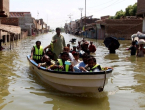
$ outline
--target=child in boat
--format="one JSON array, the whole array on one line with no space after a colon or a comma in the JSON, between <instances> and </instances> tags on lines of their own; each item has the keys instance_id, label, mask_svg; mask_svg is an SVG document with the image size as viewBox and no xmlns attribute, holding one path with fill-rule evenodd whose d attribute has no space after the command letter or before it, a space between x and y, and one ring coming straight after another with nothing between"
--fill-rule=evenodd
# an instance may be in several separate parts
<instances>
[{"instance_id":1,"label":"child in boat","mask_svg":"<svg viewBox=\"0 0 145 110\"><path fill-rule=\"evenodd\" d=\"M113 69L112 67L106 67L104 68L102 67L98 64L97 63L95 58L91 56L92 57L88 58L88 64L84 67L82 67L83 72L97 72L102 70Z\"/></svg>"},{"instance_id":2,"label":"child in boat","mask_svg":"<svg viewBox=\"0 0 145 110\"><path fill-rule=\"evenodd\" d=\"M79 54L80 53L76 52L74 53L73 54L74 58L71 62L73 66L74 66L80 63L81 61L79 59Z\"/></svg>"},{"instance_id":3,"label":"child in boat","mask_svg":"<svg viewBox=\"0 0 145 110\"><path fill-rule=\"evenodd\" d=\"M70 50L70 44L67 44L67 46L70 52L71 48Z\"/></svg>"},{"instance_id":4,"label":"child in boat","mask_svg":"<svg viewBox=\"0 0 145 110\"><path fill-rule=\"evenodd\" d=\"M70 62L69 60L68 62L69 56L70 55L66 52L64 52L60 54L60 59L58 59L58 60L55 65L54 65L50 67L52 70L59 71L63 71L68 72L69 71L73 71L73 68Z\"/></svg>"},{"instance_id":5,"label":"child in boat","mask_svg":"<svg viewBox=\"0 0 145 110\"><path fill-rule=\"evenodd\" d=\"M75 68L73 68L75 72L83 72L83 68L87 65L87 61L90 56L86 53L85 52L82 56L83 61L78 64L73 67Z\"/></svg>"},{"instance_id":6,"label":"child in boat","mask_svg":"<svg viewBox=\"0 0 145 110\"><path fill-rule=\"evenodd\" d=\"M41 58L41 62L43 62L38 64L38 68L40 68L40 66L42 66L48 69L50 69L50 66L56 64L48 57L50 56L45 55Z\"/></svg>"},{"instance_id":7,"label":"child in boat","mask_svg":"<svg viewBox=\"0 0 145 110\"><path fill-rule=\"evenodd\" d=\"M69 48L68 47L64 47L63 52L67 52L69 56L69 59L68 60L72 61L74 58L72 54L72 53L69 52ZM58 58L61 58L61 56L60 54Z\"/></svg>"},{"instance_id":8,"label":"child in boat","mask_svg":"<svg viewBox=\"0 0 145 110\"><path fill-rule=\"evenodd\" d=\"M136 46L136 42L134 40L132 43L132 47L131 45L127 50L131 50L131 55L136 55L136 49L137 51Z\"/></svg>"}]
</instances>

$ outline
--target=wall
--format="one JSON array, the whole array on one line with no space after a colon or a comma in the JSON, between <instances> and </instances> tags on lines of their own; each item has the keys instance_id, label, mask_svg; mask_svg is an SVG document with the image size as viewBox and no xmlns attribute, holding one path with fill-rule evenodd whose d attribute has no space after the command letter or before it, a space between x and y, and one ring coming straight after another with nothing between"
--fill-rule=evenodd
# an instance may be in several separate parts
<instances>
[{"instance_id":1,"label":"wall","mask_svg":"<svg viewBox=\"0 0 145 110\"><path fill-rule=\"evenodd\" d=\"M9 0L0 0L0 12L3 11L5 12L5 15L9 16Z\"/></svg>"},{"instance_id":2,"label":"wall","mask_svg":"<svg viewBox=\"0 0 145 110\"><path fill-rule=\"evenodd\" d=\"M119 39L123 39L121 38L126 39L130 39L131 35L138 32L138 31L142 32L142 20L141 20L135 19L137 20L107 20L105 21L106 25L105 26L105 37L109 36L113 36L118 38Z\"/></svg>"},{"instance_id":3,"label":"wall","mask_svg":"<svg viewBox=\"0 0 145 110\"><path fill-rule=\"evenodd\" d=\"M144 15L145 11L145 7L144 9L145 5L145 0L138 0L137 7L137 15L141 15L141 17L143 13Z\"/></svg>"},{"instance_id":4,"label":"wall","mask_svg":"<svg viewBox=\"0 0 145 110\"><path fill-rule=\"evenodd\" d=\"M10 25L19 26L19 22L18 18L2 18L1 23L1 24L5 24Z\"/></svg>"}]
</instances>

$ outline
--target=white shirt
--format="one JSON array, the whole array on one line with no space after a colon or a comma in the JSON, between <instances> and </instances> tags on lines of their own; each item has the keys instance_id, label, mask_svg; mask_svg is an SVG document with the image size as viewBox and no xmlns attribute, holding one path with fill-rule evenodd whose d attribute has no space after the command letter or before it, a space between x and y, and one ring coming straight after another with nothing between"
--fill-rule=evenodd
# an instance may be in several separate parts
<instances>
[{"instance_id":1,"label":"white shirt","mask_svg":"<svg viewBox=\"0 0 145 110\"><path fill-rule=\"evenodd\" d=\"M69 59L72 61L74 58L72 54L72 53L69 52L68 55L69 53Z\"/></svg>"},{"instance_id":2,"label":"white shirt","mask_svg":"<svg viewBox=\"0 0 145 110\"><path fill-rule=\"evenodd\" d=\"M79 58L77 62L74 58L71 62L73 66L74 66L80 63L81 61L80 62Z\"/></svg>"}]
</instances>

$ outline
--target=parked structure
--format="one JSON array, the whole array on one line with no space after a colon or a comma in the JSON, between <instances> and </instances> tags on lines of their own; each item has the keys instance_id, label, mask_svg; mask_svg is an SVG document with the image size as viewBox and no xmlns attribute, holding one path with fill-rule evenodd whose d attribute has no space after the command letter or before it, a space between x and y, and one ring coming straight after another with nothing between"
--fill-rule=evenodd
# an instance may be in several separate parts
<instances>
[{"instance_id":1,"label":"parked structure","mask_svg":"<svg viewBox=\"0 0 145 110\"><path fill-rule=\"evenodd\" d=\"M1 0L0 3L0 17L1 17L0 19L0 50L2 50L2 46L1 42L7 43L8 42L14 41L14 40L19 38L20 40L21 36L21 28L19 26L15 26L18 24L16 24L15 23L17 23L15 22L19 20L16 19L12 20L11 19L12 25L8 25L2 24L1 23L3 23L3 19L5 23L6 22L10 22L11 21L7 21L7 17L9 17L9 0ZM10 44L10 50L11 48L11 42Z\"/></svg>"}]
</instances>

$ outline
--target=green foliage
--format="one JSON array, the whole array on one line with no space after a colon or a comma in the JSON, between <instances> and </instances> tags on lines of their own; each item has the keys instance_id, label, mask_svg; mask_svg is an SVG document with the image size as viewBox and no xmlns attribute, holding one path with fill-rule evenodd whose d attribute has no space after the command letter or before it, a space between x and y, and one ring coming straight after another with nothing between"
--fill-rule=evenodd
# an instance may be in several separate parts
<instances>
[{"instance_id":1,"label":"green foliage","mask_svg":"<svg viewBox=\"0 0 145 110\"><path fill-rule=\"evenodd\" d=\"M125 13L123 10L121 10L117 12L116 13L114 17L110 17L110 19L119 19L123 16L136 16L137 8L137 3L133 4L135 5L130 5L125 9Z\"/></svg>"},{"instance_id":2,"label":"green foliage","mask_svg":"<svg viewBox=\"0 0 145 110\"><path fill-rule=\"evenodd\" d=\"M109 19L114 19L114 16L110 16Z\"/></svg>"},{"instance_id":3,"label":"green foliage","mask_svg":"<svg viewBox=\"0 0 145 110\"><path fill-rule=\"evenodd\" d=\"M126 14L122 11L124 10L119 10L121 11L116 12L116 14L114 18L116 19L120 19L121 17L125 15Z\"/></svg>"}]
</instances>

